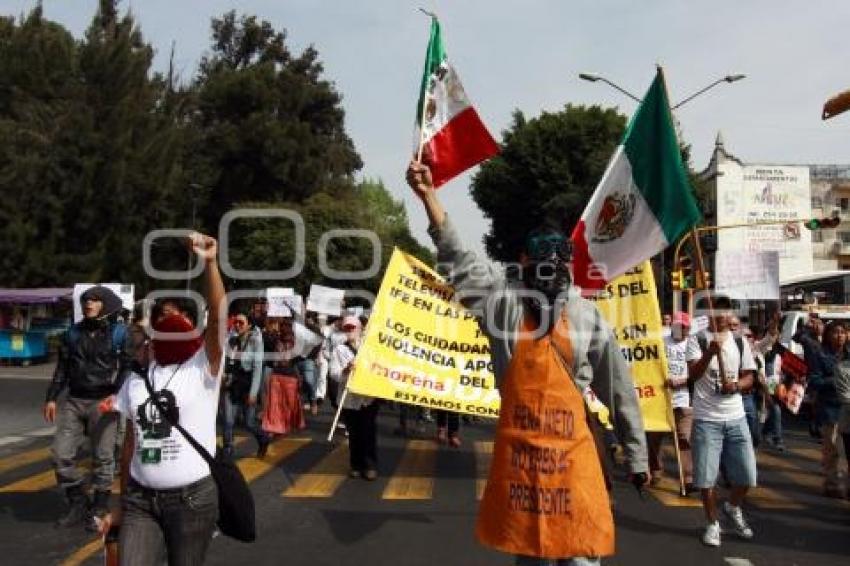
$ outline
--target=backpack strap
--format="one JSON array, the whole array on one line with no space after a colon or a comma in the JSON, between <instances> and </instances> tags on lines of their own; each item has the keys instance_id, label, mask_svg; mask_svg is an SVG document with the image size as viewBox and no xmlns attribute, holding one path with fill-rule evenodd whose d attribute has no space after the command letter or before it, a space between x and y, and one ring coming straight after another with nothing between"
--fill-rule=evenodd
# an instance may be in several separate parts
<instances>
[{"instance_id":1,"label":"backpack strap","mask_svg":"<svg viewBox=\"0 0 850 566\"><path fill-rule=\"evenodd\" d=\"M111 325L111 351L117 356L123 353L127 335L127 327L124 323L116 322Z\"/></svg>"},{"instance_id":2,"label":"backpack strap","mask_svg":"<svg viewBox=\"0 0 850 566\"><path fill-rule=\"evenodd\" d=\"M734 336L734 340L738 349L740 357L739 360L739 375L743 364L743 348L744 350L743 337L741 336Z\"/></svg>"}]
</instances>

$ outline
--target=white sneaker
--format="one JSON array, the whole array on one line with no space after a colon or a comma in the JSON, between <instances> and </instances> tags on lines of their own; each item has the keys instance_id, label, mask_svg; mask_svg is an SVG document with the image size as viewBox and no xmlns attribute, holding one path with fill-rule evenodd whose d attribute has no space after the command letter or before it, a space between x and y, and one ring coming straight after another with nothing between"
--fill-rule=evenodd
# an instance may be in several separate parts
<instances>
[{"instance_id":1,"label":"white sneaker","mask_svg":"<svg viewBox=\"0 0 850 566\"><path fill-rule=\"evenodd\" d=\"M719 522L717 521L708 524L702 537L703 544L714 547L719 547L721 544L721 530Z\"/></svg>"},{"instance_id":2,"label":"white sneaker","mask_svg":"<svg viewBox=\"0 0 850 566\"><path fill-rule=\"evenodd\" d=\"M737 507L726 501L723 505L723 511L732 523L736 533L740 538L748 540L753 538L754 534L753 531L744 518L741 507Z\"/></svg>"}]
</instances>

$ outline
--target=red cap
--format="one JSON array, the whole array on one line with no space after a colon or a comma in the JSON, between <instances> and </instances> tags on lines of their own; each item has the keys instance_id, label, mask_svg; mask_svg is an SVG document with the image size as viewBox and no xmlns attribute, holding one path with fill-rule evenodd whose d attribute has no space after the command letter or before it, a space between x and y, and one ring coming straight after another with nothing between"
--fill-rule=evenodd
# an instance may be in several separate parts
<instances>
[{"instance_id":1,"label":"red cap","mask_svg":"<svg viewBox=\"0 0 850 566\"><path fill-rule=\"evenodd\" d=\"M679 312L673 313L671 325L680 325L686 327L690 327L691 323L690 316L685 312Z\"/></svg>"}]
</instances>

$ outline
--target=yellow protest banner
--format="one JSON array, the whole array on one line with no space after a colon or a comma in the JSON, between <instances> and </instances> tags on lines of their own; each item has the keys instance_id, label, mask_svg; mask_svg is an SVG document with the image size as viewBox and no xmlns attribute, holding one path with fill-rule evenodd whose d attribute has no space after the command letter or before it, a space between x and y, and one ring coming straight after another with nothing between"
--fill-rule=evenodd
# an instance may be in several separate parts
<instances>
[{"instance_id":1,"label":"yellow protest banner","mask_svg":"<svg viewBox=\"0 0 850 566\"><path fill-rule=\"evenodd\" d=\"M667 364L665 347L662 335L662 323L657 298L655 282L650 262L646 261L625 274L609 283L605 290L594 298L597 307L613 329L626 361L630 367L644 420L644 426L647 431L667 432L672 430L669 393L666 387Z\"/></svg>"},{"instance_id":2,"label":"yellow protest banner","mask_svg":"<svg viewBox=\"0 0 850 566\"><path fill-rule=\"evenodd\" d=\"M391 258L374 305L364 341L358 352L354 371L348 385L352 392L399 402L494 418L499 416L499 395L495 385L488 341L481 332L474 317L454 300L454 291L440 276L419 260L396 249Z\"/></svg>"}]
</instances>

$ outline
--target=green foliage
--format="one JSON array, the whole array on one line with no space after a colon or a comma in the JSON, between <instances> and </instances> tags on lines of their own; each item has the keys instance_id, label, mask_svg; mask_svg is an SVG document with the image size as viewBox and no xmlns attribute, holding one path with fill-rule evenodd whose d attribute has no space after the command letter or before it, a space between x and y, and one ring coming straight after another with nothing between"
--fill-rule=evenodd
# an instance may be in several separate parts
<instances>
[{"instance_id":1,"label":"green foliage","mask_svg":"<svg viewBox=\"0 0 850 566\"><path fill-rule=\"evenodd\" d=\"M296 57L285 47L285 32L276 32L268 22L260 22L254 17L238 17L232 11L212 22L213 52L204 58L195 85L198 109L195 122L197 132L198 181L211 189L204 215L208 229L216 225L221 215L235 202L246 201L301 202L319 191L345 183L362 164L351 140L344 131L344 112L340 106L341 98L331 83L322 78L323 69L316 50L310 47Z\"/></svg>"},{"instance_id":2,"label":"green foliage","mask_svg":"<svg viewBox=\"0 0 850 566\"><path fill-rule=\"evenodd\" d=\"M104 0L83 40L77 43L63 27L43 19L39 6L18 24L7 18L0 27L0 83L0 133L0 189L5 197L0 204L0 218L5 236L0 241L0 269L3 285L60 285L89 280L138 280L142 272L139 252L143 235L157 224L167 226L173 215L166 197L179 182L180 131L173 118L158 107L164 95L164 84L159 77L148 78L153 51L144 41L131 15L118 19L114 3Z\"/></svg>"},{"instance_id":3,"label":"green foliage","mask_svg":"<svg viewBox=\"0 0 850 566\"><path fill-rule=\"evenodd\" d=\"M320 192L299 203L242 203L236 208L281 208L297 212L303 220L305 228L304 267L297 277L281 281L245 280L230 282L233 287L257 289L269 286L291 286L301 293L307 293L311 282L344 289L362 289L376 292L395 246L432 265L435 258L410 235L404 203L394 200L381 182L367 180L356 186L354 191L343 191L336 194ZM296 249L295 233L290 222L283 219L251 219L234 222L229 244L230 260L236 269L280 271L287 269L294 264ZM319 241L325 233L334 230L367 229L375 234L380 245L380 269L377 275L366 280L334 279L323 274L319 265ZM338 271L365 271L373 262L373 244L364 237L339 237L328 241L326 249L326 260L329 267Z\"/></svg>"},{"instance_id":4,"label":"green foliage","mask_svg":"<svg viewBox=\"0 0 850 566\"><path fill-rule=\"evenodd\" d=\"M295 209L306 219L308 256L305 271L293 282L303 291L312 282L377 289L378 277L364 283L330 281L320 276L314 251L323 231L336 228L368 228L380 235L383 266L395 244L429 261L429 254L410 234L403 205L393 200L380 182L354 183L352 176L363 164L345 130L341 96L324 76L317 50L311 47L294 56L287 48L284 35L267 22L230 12L212 22L212 45L195 78L183 85L170 69L165 75L152 72L153 47L146 43L131 14L119 15L117 0L102 0L82 40L75 40L64 27L44 19L40 5L20 20L0 17L0 201L0 286L62 286L84 281L118 281L137 284L143 293L152 287L178 284L145 279L141 255L143 238L153 229L187 227L192 224L216 235L222 213L245 205ZM232 263L244 269L283 269L291 263L294 246L291 228L274 221L254 221L236 225L230 247ZM361 239L342 239L332 242L329 261L335 269L364 269L371 259L370 243ZM176 241L159 240L152 251L154 265L160 269L185 269L188 256ZM270 282L230 282L233 287L266 287Z\"/></svg>"},{"instance_id":5,"label":"green foliage","mask_svg":"<svg viewBox=\"0 0 850 566\"><path fill-rule=\"evenodd\" d=\"M491 230L485 237L486 250L492 258L502 261L515 261L528 231L548 220L559 222L568 233L580 216L625 128L626 118L612 109L566 105L563 111L552 113L546 112L528 121L518 109L514 114L512 126L503 133L502 152L483 165L473 179L471 193L475 201L491 222Z\"/></svg>"}]
</instances>

